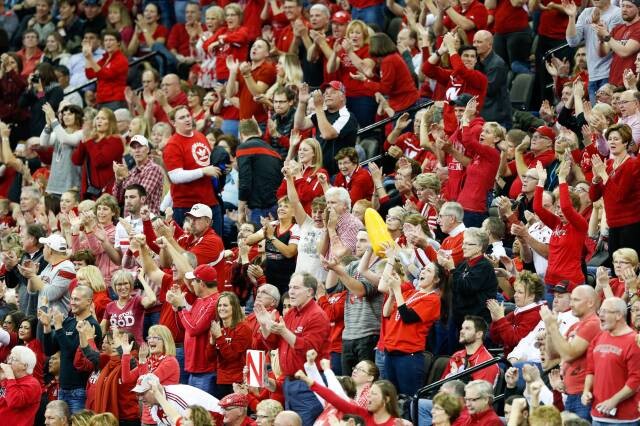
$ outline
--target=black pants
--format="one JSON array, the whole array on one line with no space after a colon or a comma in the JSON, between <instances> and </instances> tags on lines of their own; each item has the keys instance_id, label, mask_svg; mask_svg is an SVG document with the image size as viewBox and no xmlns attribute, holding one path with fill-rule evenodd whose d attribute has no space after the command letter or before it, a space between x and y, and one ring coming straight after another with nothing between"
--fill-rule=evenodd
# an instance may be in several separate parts
<instances>
[{"instance_id":1,"label":"black pants","mask_svg":"<svg viewBox=\"0 0 640 426\"><path fill-rule=\"evenodd\" d=\"M618 227L613 227L609 228L608 247L611 260L614 252L619 249L625 247L634 249L638 253L640 253L640 222Z\"/></svg>"},{"instance_id":2,"label":"black pants","mask_svg":"<svg viewBox=\"0 0 640 426\"><path fill-rule=\"evenodd\" d=\"M516 60L525 64L529 64L529 57L532 41L531 31L527 28L526 30L522 31L494 35L494 42L493 46L495 53L503 59L505 63L510 64Z\"/></svg>"},{"instance_id":3,"label":"black pants","mask_svg":"<svg viewBox=\"0 0 640 426\"><path fill-rule=\"evenodd\" d=\"M354 367L361 361L368 360L375 362L375 357L374 350L379 337L378 335L372 335L361 338L350 340L343 340L342 363L342 374L345 375L350 376Z\"/></svg>"}]
</instances>

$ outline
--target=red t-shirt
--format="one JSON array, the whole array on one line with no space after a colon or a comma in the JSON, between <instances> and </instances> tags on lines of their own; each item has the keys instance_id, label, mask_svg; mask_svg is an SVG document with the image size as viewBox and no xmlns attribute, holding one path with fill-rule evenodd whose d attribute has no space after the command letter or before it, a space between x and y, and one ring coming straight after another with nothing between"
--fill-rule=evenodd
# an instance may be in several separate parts
<instances>
[{"instance_id":1,"label":"red t-shirt","mask_svg":"<svg viewBox=\"0 0 640 426\"><path fill-rule=\"evenodd\" d=\"M618 86L623 86L623 71L628 68L634 70L635 70L636 53L632 54L624 58L614 52L612 58L609 79L609 83ZM612 30L610 34L612 38L624 45L630 40L640 41L640 20L632 24L628 25L623 23L618 25Z\"/></svg>"},{"instance_id":2,"label":"red t-shirt","mask_svg":"<svg viewBox=\"0 0 640 426\"><path fill-rule=\"evenodd\" d=\"M476 26L472 29L465 32L470 45L472 43L475 33L480 30L486 29L488 18L488 12L483 3L474 0L466 11L462 11L461 6L457 5L453 8L454 10L466 18L472 21ZM449 30L451 30L457 26L445 12L442 24ZM441 36L438 45L441 43Z\"/></svg>"},{"instance_id":3,"label":"red t-shirt","mask_svg":"<svg viewBox=\"0 0 640 426\"><path fill-rule=\"evenodd\" d=\"M125 306L121 308L116 301L109 303L106 307L103 319L106 320L109 327L116 326L121 330L132 333L135 337L138 344L144 343L143 334L144 308L141 303L142 296L136 294L129 299Z\"/></svg>"},{"instance_id":4,"label":"red t-shirt","mask_svg":"<svg viewBox=\"0 0 640 426\"><path fill-rule=\"evenodd\" d=\"M331 329L329 348L329 352L342 353L342 333L344 329L344 309L347 292L345 291L344 291L330 295L324 295L318 299L318 303L322 308L329 318Z\"/></svg>"},{"instance_id":5,"label":"red t-shirt","mask_svg":"<svg viewBox=\"0 0 640 426\"><path fill-rule=\"evenodd\" d=\"M263 106L255 101L253 96L249 90L242 75L238 75L238 95L240 104L239 109L239 119L250 119L253 117L260 123L266 123L268 119L268 115ZM275 83L277 76L277 72L273 62L266 61L250 72L255 82L263 82L269 87Z\"/></svg>"},{"instance_id":6,"label":"red t-shirt","mask_svg":"<svg viewBox=\"0 0 640 426\"><path fill-rule=\"evenodd\" d=\"M494 14L494 30L495 34L505 34L520 31L528 30L528 11L523 7L515 7L512 5L510 0L497 0L497 5Z\"/></svg>"},{"instance_id":7,"label":"red t-shirt","mask_svg":"<svg viewBox=\"0 0 640 426\"><path fill-rule=\"evenodd\" d=\"M410 353L421 352L425 350L426 337L432 325L440 316L440 297L435 293L426 293L413 289L403 292L406 307L412 309L420 317L421 321L414 323L405 323L402 319L397 306L391 311L385 331L384 342L385 351L397 351L405 353Z\"/></svg>"},{"instance_id":8,"label":"red t-shirt","mask_svg":"<svg viewBox=\"0 0 640 426\"><path fill-rule=\"evenodd\" d=\"M583 355L569 362L563 362L562 366L563 378L567 394L573 395L582 393L586 374L587 350ZM592 341L601 333L600 322L598 315L593 313L574 324L567 330L566 335L567 341L571 342L576 336L588 342Z\"/></svg>"},{"instance_id":9,"label":"red t-shirt","mask_svg":"<svg viewBox=\"0 0 640 426\"><path fill-rule=\"evenodd\" d=\"M568 17L566 14L555 9L551 9L549 10L542 10L540 14L540 21L538 29L538 34L556 40L565 40L566 36L566 29L568 22ZM541 3L546 6L552 3L561 4L561 0L542 0Z\"/></svg>"},{"instance_id":10,"label":"red t-shirt","mask_svg":"<svg viewBox=\"0 0 640 426\"><path fill-rule=\"evenodd\" d=\"M178 169L189 170L199 169L210 165L210 157L211 149L208 141L202 133L195 131L192 137L188 137L175 133L168 141L163 153L163 159L168 172ZM217 200L214 193L214 189L211 178L207 176L203 176L193 181L182 184L171 183L170 190L173 201L173 206L181 208L190 208L197 203L202 203L209 206L217 205Z\"/></svg>"},{"instance_id":11,"label":"red t-shirt","mask_svg":"<svg viewBox=\"0 0 640 426\"><path fill-rule=\"evenodd\" d=\"M604 331L592 340L587 352L587 364L586 373L595 375L592 390L593 398L591 416L596 420L607 422L613 420L633 420L637 422L639 416L637 408L639 396L637 390L640 386L640 348L636 343L637 332L632 331L619 336L612 336L608 331ZM596 408L600 403L612 397L620 391L625 385L637 393L616 405L617 411L615 416L611 417L601 414Z\"/></svg>"}]
</instances>

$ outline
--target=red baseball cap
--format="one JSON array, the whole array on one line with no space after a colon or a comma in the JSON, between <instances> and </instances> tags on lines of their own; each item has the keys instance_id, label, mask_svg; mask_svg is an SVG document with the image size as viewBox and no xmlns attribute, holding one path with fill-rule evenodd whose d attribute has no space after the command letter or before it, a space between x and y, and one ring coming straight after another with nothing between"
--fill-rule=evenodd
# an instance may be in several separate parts
<instances>
[{"instance_id":1,"label":"red baseball cap","mask_svg":"<svg viewBox=\"0 0 640 426\"><path fill-rule=\"evenodd\" d=\"M198 266L191 272L185 273L185 278L190 279L197 279L201 280L205 282L213 282L217 280L217 273L214 267L207 264L203 264Z\"/></svg>"},{"instance_id":2,"label":"red baseball cap","mask_svg":"<svg viewBox=\"0 0 640 426\"><path fill-rule=\"evenodd\" d=\"M547 126L538 126L540 127L536 128L536 133L540 134L541 136L546 137L553 141L554 141L555 137L556 137L555 132L553 129Z\"/></svg>"},{"instance_id":3,"label":"red baseball cap","mask_svg":"<svg viewBox=\"0 0 640 426\"><path fill-rule=\"evenodd\" d=\"M351 20L351 16L349 12L340 10L334 13L331 18L331 22L334 22L340 24L348 24Z\"/></svg>"},{"instance_id":4,"label":"red baseball cap","mask_svg":"<svg viewBox=\"0 0 640 426\"><path fill-rule=\"evenodd\" d=\"M341 91L343 94L347 92L343 83L339 81L334 80L327 83L325 83L321 85L321 89L324 90L329 87L333 88L335 90Z\"/></svg>"}]
</instances>

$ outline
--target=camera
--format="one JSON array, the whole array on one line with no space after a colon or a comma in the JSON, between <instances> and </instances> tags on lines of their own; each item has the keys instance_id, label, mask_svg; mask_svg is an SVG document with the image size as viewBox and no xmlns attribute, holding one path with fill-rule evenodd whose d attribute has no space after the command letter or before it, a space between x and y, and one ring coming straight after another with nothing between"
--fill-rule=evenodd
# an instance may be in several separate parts
<instances>
[{"instance_id":1,"label":"camera","mask_svg":"<svg viewBox=\"0 0 640 426\"><path fill-rule=\"evenodd\" d=\"M30 83L39 83L40 81L40 75L36 73L37 74L33 74L30 81L32 82Z\"/></svg>"}]
</instances>

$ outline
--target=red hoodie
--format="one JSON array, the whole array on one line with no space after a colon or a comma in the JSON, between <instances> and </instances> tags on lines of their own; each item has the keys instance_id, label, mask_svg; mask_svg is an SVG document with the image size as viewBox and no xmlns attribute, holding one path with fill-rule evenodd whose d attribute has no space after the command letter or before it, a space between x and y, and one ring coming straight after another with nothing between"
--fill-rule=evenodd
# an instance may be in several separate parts
<instances>
[{"instance_id":1,"label":"red hoodie","mask_svg":"<svg viewBox=\"0 0 640 426\"><path fill-rule=\"evenodd\" d=\"M507 355L513 350L520 340L530 333L540 321L540 309L543 304L537 304L530 306L526 306L522 309L518 308L504 317L491 323L490 328L491 339L496 343L504 345L504 354Z\"/></svg>"}]
</instances>

